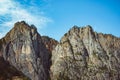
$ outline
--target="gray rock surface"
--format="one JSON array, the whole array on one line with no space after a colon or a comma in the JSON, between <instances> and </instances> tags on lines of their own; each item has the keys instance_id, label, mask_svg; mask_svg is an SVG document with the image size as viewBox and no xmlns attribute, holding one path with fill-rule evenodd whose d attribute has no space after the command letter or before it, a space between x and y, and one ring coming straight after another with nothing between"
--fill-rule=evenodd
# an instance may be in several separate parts
<instances>
[{"instance_id":1,"label":"gray rock surface","mask_svg":"<svg viewBox=\"0 0 120 80\"><path fill-rule=\"evenodd\" d=\"M35 29L34 25L29 26L28 24L23 21L21 22L19 22L15 23L14 28L9 32L7 34L4 38L1 39L1 43L2 45L0 47L1 47L0 52L1 50L1 56L3 56L6 61L7 61L16 68L21 71L28 77L32 80L48 80L49 76L49 66L50 68L49 62L49 58L50 54L48 50L46 48L43 42L42 43L42 39L41 37L38 33L36 27Z\"/></svg>"},{"instance_id":2,"label":"gray rock surface","mask_svg":"<svg viewBox=\"0 0 120 80\"><path fill-rule=\"evenodd\" d=\"M91 26L88 25L82 28L75 26L66 33L62 38L60 42L52 52L52 63L51 70L52 74L51 76L51 80L120 80L120 38L107 34L98 33L94 32Z\"/></svg>"}]
</instances>

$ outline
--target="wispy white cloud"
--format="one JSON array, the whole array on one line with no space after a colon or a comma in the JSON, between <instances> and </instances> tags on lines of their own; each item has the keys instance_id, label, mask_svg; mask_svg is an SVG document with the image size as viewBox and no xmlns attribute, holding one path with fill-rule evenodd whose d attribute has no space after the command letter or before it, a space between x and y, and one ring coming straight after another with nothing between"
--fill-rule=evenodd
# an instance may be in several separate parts
<instances>
[{"instance_id":1,"label":"wispy white cloud","mask_svg":"<svg viewBox=\"0 0 120 80\"><path fill-rule=\"evenodd\" d=\"M29 6L32 8L27 8L26 6L26 8L21 5L23 4L19 4L21 3L14 1L16 0L0 0L0 29L5 29L2 27L9 27L11 28L14 24L15 22L24 20L25 21L30 24L33 24L39 28L39 29L45 26L46 26L47 23L52 21L52 20L38 13L42 13L42 11L37 11L33 12L32 10L37 9L33 6ZM0 32L0 33L0 39L2 35L3 34L5 33Z\"/></svg>"}]
</instances>

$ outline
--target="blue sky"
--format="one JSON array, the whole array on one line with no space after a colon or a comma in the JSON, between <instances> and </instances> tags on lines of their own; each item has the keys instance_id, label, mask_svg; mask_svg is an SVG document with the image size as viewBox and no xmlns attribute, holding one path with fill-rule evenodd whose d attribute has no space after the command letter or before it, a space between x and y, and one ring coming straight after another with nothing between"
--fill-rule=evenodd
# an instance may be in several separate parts
<instances>
[{"instance_id":1,"label":"blue sky","mask_svg":"<svg viewBox=\"0 0 120 80\"><path fill-rule=\"evenodd\" d=\"M91 25L95 31L100 32L111 34L120 37L120 0L4 0L0 0L0 36L2 36L6 34L13 26L14 23L18 21L24 20L28 23L30 24L34 24L38 29L38 30L41 35L45 35L49 36L58 40L73 26L75 25L80 26ZM9 5L4 5L7 4Z\"/></svg>"}]
</instances>

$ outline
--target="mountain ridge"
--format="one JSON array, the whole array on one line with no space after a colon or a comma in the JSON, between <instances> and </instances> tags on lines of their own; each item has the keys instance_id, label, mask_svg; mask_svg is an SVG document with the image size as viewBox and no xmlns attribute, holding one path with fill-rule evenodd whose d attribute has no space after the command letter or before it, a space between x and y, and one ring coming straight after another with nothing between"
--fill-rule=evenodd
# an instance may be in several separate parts
<instances>
[{"instance_id":1,"label":"mountain ridge","mask_svg":"<svg viewBox=\"0 0 120 80\"><path fill-rule=\"evenodd\" d=\"M75 26L69 30L62 38L60 42L53 51L52 60L53 63L51 67L51 71L53 72L52 79L59 80L63 79L64 80L119 80L120 78L119 79L120 72L119 72L120 50L120 38L117 38L111 35L106 35L97 33L91 28L93 27L88 26L81 28Z\"/></svg>"},{"instance_id":2,"label":"mountain ridge","mask_svg":"<svg viewBox=\"0 0 120 80\"><path fill-rule=\"evenodd\" d=\"M31 26L24 21L19 22L15 23L14 27L6 34L6 36L1 39L0 40L0 57L4 58L4 60L8 62L18 70L22 72L25 76L30 78L30 80L119 80L120 70L120 38L117 37L110 34L106 34L100 33L95 32L90 25L89 25L82 27L74 26L66 33L64 35L59 42L54 39L50 38L47 36L42 36L37 32L37 28L33 25L31 25Z\"/></svg>"},{"instance_id":3,"label":"mountain ridge","mask_svg":"<svg viewBox=\"0 0 120 80\"><path fill-rule=\"evenodd\" d=\"M33 80L47 80L45 79L49 78L49 71L50 61L49 63L50 55L51 55L47 48L45 46L42 40L42 38L37 31L37 30L33 25L29 26L28 24L23 21L21 22L19 22L15 23L14 27L9 31L11 32L8 32L4 38L2 38L0 42L1 42L0 47L1 45L0 53L1 51L1 56L18 70L22 71L22 73L23 73L28 77Z\"/></svg>"}]
</instances>

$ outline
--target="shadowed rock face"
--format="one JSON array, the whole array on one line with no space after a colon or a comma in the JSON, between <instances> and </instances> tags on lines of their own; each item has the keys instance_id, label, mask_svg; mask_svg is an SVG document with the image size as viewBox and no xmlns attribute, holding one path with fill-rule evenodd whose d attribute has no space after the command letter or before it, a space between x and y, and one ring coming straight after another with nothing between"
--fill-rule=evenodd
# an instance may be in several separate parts
<instances>
[{"instance_id":1,"label":"shadowed rock face","mask_svg":"<svg viewBox=\"0 0 120 80\"><path fill-rule=\"evenodd\" d=\"M66 33L62 38L60 42L52 52L52 60L51 73L52 71L51 79L54 80L119 80L120 78L120 38L114 37L115 36L99 33L94 32L92 28L88 25L88 26L81 28L75 26Z\"/></svg>"},{"instance_id":2,"label":"shadowed rock face","mask_svg":"<svg viewBox=\"0 0 120 80\"><path fill-rule=\"evenodd\" d=\"M47 36L42 36L43 43L44 43L46 47L49 51L51 54L52 52L52 51L56 46L58 43L59 42L54 39L50 38Z\"/></svg>"},{"instance_id":3,"label":"shadowed rock face","mask_svg":"<svg viewBox=\"0 0 120 80\"><path fill-rule=\"evenodd\" d=\"M1 46L1 52L1 56L3 56L6 61L7 61L16 68L21 71L32 80L47 80L49 77L49 66L50 68L49 61L50 54L49 52L46 48L43 42L42 43L42 39L41 37L38 33L36 28L32 25L33 26L30 26L23 21L22 22L18 22L15 24L13 29L8 33L7 34L1 41L2 46L1 44L0 48Z\"/></svg>"},{"instance_id":4,"label":"shadowed rock face","mask_svg":"<svg viewBox=\"0 0 120 80\"><path fill-rule=\"evenodd\" d=\"M13 66L9 64L10 63L6 61L2 58L4 57L0 57L0 80L15 80L15 79L19 80L17 79L22 80L29 80L29 78L25 77L23 73L19 71Z\"/></svg>"}]
</instances>

